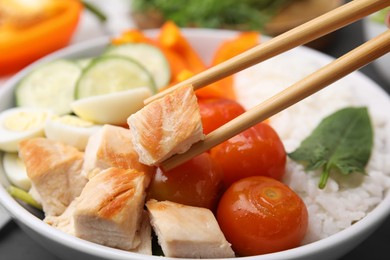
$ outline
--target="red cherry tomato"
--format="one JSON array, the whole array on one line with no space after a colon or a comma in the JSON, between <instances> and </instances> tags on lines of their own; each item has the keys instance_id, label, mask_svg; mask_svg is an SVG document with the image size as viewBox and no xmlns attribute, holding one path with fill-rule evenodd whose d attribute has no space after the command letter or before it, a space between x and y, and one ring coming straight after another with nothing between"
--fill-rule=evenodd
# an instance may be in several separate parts
<instances>
[{"instance_id":1,"label":"red cherry tomato","mask_svg":"<svg viewBox=\"0 0 390 260\"><path fill-rule=\"evenodd\" d=\"M223 190L222 173L218 165L214 162L208 153L204 153L169 171L165 172L158 168L150 184L148 197L158 200L167 200L187 205L209 208L214 211Z\"/></svg>"},{"instance_id":2,"label":"red cherry tomato","mask_svg":"<svg viewBox=\"0 0 390 260\"><path fill-rule=\"evenodd\" d=\"M233 100L221 98L209 98L211 99L200 98L198 100L203 128L203 133L207 134L213 131L224 124L241 114L245 112L245 109L237 102Z\"/></svg>"},{"instance_id":3,"label":"red cherry tomato","mask_svg":"<svg viewBox=\"0 0 390 260\"><path fill-rule=\"evenodd\" d=\"M231 243L234 250L239 256L249 256L270 253L285 250L299 246L307 231L308 223L308 214L306 206L299 196L284 184L272 178L261 176L254 176L252 177L244 178L230 186L223 195L219 203L217 211L217 220L227 240Z\"/></svg>"},{"instance_id":4,"label":"red cherry tomato","mask_svg":"<svg viewBox=\"0 0 390 260\"><path fill-rule=\"evenodd\" d=\"M260 123L254 126L215 147L211 149L210 153L213 159L220 164L224 175L224 181L226 188L234 182L245 177L254 176L266 176L281 180L285 172L286 156L284 146L279 137L272 127L266 123Z\"/></svg>"}]
</instances>

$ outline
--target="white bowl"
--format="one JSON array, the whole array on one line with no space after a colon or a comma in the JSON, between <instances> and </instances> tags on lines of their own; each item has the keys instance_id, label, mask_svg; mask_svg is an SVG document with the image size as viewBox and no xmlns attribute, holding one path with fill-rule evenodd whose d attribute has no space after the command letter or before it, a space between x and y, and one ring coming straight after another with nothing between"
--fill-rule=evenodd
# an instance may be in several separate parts
<instances>
[{"instance_id":1,"label":"white bowl","mask_svg":"<svg viewBox=\"0 0 390 260\"><path fill-rule=\"evenodd\" d=\"M0 164L0 202L25 232L49 251L64 259L120 259L161 260L161 257L143 255L115 249L95 244L64 233L46 224L33 214L31 209L20 204L9 195L5 188L9 184ZM276 253L258 256L246 257L247 260L298 259L336 259L351 250L371 234L385 219L390 213L390 194L388 191L383 201L364 218L351 226L325 239L292 249ZM94 40L70 47L46 57L22 71L7 82L0 90L0 111L12 106L14 102L13 90L18 81L22 78L35 66L39 63L60 58L78 58L87 57L99 54L108 42L108 38ZM231 31L196 29L184 29L183 32L205 60L210 61L212 54L220 42L237 34ZM354 72L349 76L348 81L359 82L363 92L372 102L389 110L390 106L390 100L387 94L377 85L359 72ZM332 58L313 50L304 47L300 47L287 53L286 55L298 55L305 59L312 59L315 63L323 65L329 63ZM157 31L149 31L150 35L155 35Z\"/></svg>"}]
</instances>

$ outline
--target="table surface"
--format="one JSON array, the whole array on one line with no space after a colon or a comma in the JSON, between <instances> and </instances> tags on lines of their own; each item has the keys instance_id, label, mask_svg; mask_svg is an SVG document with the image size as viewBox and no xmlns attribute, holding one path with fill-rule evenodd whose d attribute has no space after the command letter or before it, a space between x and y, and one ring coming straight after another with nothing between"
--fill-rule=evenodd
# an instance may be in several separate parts
<instances>
[{"instance_id":1,"label":"table surface","mask_svg":"<svg viewBox=\"0 0 390 260\"><path fill-rule=\"evenodd\" d=\"M49 252L23 232L15 223L11 221L0 231L0 258L3 259L23 260L28 259L32 260L36 259L43 260L54 260L59 258ZM372 235L355 249L340 259L342 260L368 259L388 259L388 249L390 242L390 217L388 217L384 224L377 229ZM327 48L321 50L334 57L338 57L359 45L364 41L362 25L361 22L357 22L336 32L335 31L333 43ZM390 94L390 83L385 81L376 71L375 67L371 64L360 70L385 89Z\"/></svg>"}]
</instances>

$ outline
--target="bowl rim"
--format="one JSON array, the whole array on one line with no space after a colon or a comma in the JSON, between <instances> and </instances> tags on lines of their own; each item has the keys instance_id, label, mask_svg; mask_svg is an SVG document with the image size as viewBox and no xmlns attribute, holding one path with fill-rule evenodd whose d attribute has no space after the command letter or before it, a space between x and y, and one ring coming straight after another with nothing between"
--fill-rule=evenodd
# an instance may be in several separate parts
<instances>
[{"instance_id":1,"label":"bowl rim","mask_svg":"<svg viewBox=\"0 0 390 260\"><path fill-rule=\"evenodd\" d=\"M138 259L142 260L153 259L161 259L161 256L157 256L145 255L112 248L90 242L65 233L55 228L48 225L32 214L29 211L10 196L3 185L0 185L0 202L16 221L23 224L42 236L73 249L97 257L101 257L109 259ZM349 240L366 232L373 232L390 214L390 193L388 190L383 200L362 219L351 226L335 234L311 243L287 250L269 254L245 257L241 257L249 260L274 259L290 259L296 257L313 256L320 252L325 251L338 246L340 242ZM100 37L70 46L55 52L33 63L9 79L0 89L0 97L13 90L19 80L25 76L30 70L42 63L61 57L66 57L72 54L83 51L87 49L101 47L109 42L110 37ZM214 29L184 28L183 33L192 37L203 37L210 38L220 37L224 38L236 35L238 31ZM390 104L390 99L387 93L377 84L359 71L356 71L351 74L364 84L374 86L376 90L382 93ZM325 62L329 62L335 59L316 50L303 46L296 48L305 52ZM151 30L144 30L151 36L155 36L159 29L153 29ZM165 259L177 260L178 258L165 257ZM262 38L267 40L267 37Z\"/></svg>"}]
</instances>

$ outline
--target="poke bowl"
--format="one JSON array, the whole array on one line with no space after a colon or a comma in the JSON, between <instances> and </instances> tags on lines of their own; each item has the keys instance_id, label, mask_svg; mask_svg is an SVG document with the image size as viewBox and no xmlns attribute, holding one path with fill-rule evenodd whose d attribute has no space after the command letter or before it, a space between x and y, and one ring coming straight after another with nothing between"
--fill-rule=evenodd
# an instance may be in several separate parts
<instances>
[{"instance_id":1,"label":"poke bowl","mask_svg":"<svg viewBox=\"0 0 390 260\"><path fill-rule=\"evenodd\" d=\"M276 259L336 259L350 251L375 231L390 214L390 166L386 159L390 154L390 117L387 112L390 107L390 97L381 87L359 72L354 72L323 90L270 118L268 123L273 127L280 137L288 154L299 146L303 139L307 137L323 119L332 113L347 106L367 107L374 133L372 151L364 174L354 173L349 176L331 174L325 188L319 190L318 183L322 171L307 173L302 165L287 157L286 172L282 181L301 197L306 206L308 214L308 228L304 238L299 246L293 248L271 253L241 257L249 260ZM0 202L20 227L30 236L48 250L63 259L133 259L146 260L161 259L160 255L150 255L131 252L102 245L79 238L62 231L42 221L43 216L41 211L23 203L11 196L7 190L11 183L6 174L2 160L0 170ZM234 82L237 100L245 109L249 109L286 87L330 62L332 58L306 47L298 47L262 63L254 66L235 75ZM66 48L42 59L28 67L10 79L0 90L0 110L2 111L15 106L15 88L29 73L42 64L60 59L87 59L101 54L110 42L110 38L100 38ZM209 64L215 51L222 42L236 36L238 32L225 30L203 29L181 29L182 33L205 62ZM150 37L156 37L158 30L148 30L144 33Z\"/></svg>"}]
</instances>

